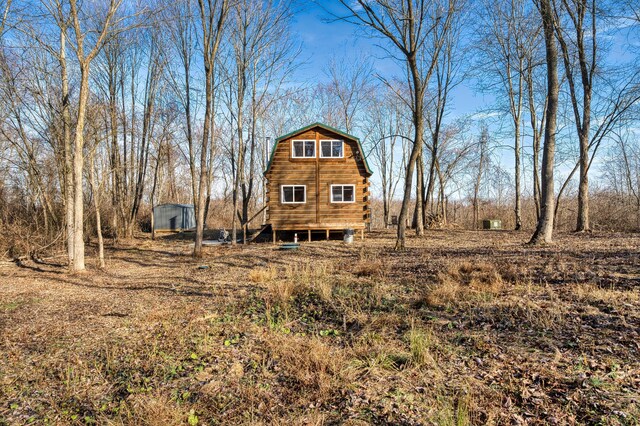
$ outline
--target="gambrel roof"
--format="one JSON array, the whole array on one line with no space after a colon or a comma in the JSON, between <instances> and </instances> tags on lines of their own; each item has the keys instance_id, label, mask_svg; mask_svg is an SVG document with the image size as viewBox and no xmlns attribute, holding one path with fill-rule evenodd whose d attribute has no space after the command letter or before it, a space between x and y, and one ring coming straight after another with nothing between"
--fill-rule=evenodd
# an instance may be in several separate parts
<instances>
[{"instance_id":1,"label":"gambrel roof","mask_svg":"<svg viewBox=\"0 0 640 426\"><path fill-rule=\"evenodd\" d=\"M322 123L317 122L280 136L276 139L272 149L268 164L264 174L268 173L271 167L272 161L275 154L277 145L281 140L288 139L298 134L303 133L316 127L319 127L325 130L335 133L348 139L354 140L358 144L358 148L365 167L366 172L372 176L372 172L370 168L360 141L359 138Z\"/></svg>"}]
</instances>

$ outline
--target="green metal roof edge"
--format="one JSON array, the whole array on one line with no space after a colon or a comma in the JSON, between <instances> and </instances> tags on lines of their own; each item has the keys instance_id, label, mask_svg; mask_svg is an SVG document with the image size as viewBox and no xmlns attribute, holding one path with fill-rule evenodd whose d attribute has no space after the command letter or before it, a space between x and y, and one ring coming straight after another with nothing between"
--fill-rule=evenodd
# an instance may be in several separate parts
<instances>
[{"instance_id":1,"label":"green metal roof edge","mask_svg":"<svg viewBox=\"0 0 640 426\"><path fill-rule=\"evenodd\" d=\"M354 136L335 128L320 122L317 122L293 131L279 137L275 139L275 142L272 148L271 154L266 169L263 174L264 176L270 169L278 143L282 140L303 132L315 127L320 127L338 134L345 137L356 141L358 145L361 155L364 161L365 168L369 175L373 174L369 165L361 143L360 139Z\"/></svg>"}]
</instances>

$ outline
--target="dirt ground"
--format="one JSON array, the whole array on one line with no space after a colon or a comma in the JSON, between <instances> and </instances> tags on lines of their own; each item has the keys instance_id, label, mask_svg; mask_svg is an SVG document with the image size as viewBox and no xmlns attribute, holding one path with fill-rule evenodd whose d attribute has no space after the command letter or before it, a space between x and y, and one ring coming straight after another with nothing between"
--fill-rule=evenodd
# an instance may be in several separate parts
<instances>
[{"instance_id":1,"label":"dirt ground","mask_svg":"<svg viewBox=\"0 0 640 426\"><path fill-rule=\"evenodd\" d=\"M62 264L63 258L0 264L0 424L318 424L464 425L469 424L640 424L640 234L560 234L552 246L537 248L525 246L529 233L508 232L428 231L423 239L409 238L407 250L395 253L393 232L376 231L348 246L339 241L303 243L299 251L281 251L270 244L207 248L204 260L191 259L189 243L172 239L152 241L147 236L107 248L107 270L99 271L92 264L86 274L69 275Z\"/></svg>"}]
</instances>

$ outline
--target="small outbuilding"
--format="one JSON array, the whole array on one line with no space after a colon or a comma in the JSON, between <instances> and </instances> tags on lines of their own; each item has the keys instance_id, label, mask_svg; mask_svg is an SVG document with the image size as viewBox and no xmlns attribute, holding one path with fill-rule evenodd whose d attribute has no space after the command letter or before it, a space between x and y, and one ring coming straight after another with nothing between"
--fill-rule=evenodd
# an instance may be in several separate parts
<instances>
[{"instance_id":1,"label":"small outbuilding","mask_svg":"<svg viewBox=\"0 0 640 426\"><path fill-rule=\"evenodd\" d=\"M369 179L372 174L358 138L321 123L315 123L277 138L274 145L265 173L268 195L268 215L267 224L271 225L274 242L278 231L307 231L310 240L312 231L325 231L327 239L331 230L355 229L363 232L370 220L370 206Z\"/></svg>"},{"instance_id":2,"label":"small outbuilding","mask_svg":"<svg viewBox=\"0 0 640 426\"><path fill-rule=\"evenodd\" d=\"M179 232L196 228L195 221L194 206L191 204L163 204L153 207L153 232Z\"/></svg>"}]
</instances>

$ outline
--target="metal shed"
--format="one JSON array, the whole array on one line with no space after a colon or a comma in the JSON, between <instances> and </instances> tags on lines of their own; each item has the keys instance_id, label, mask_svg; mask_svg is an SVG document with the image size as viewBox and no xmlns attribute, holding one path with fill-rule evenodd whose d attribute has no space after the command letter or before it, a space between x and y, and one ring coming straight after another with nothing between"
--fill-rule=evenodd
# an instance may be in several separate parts
<instances>
[{"instance_id":1,"label":"metal shed","mask_svg":"<svg viewBox=\"0 0 640 426\"><path fill-rule=\"evenodd\" d=\"M195 227L195 219L194 208L192 204L163 204L153 207L154 231L182 231L196 228Z\"/></svg>"}]
</instances>

